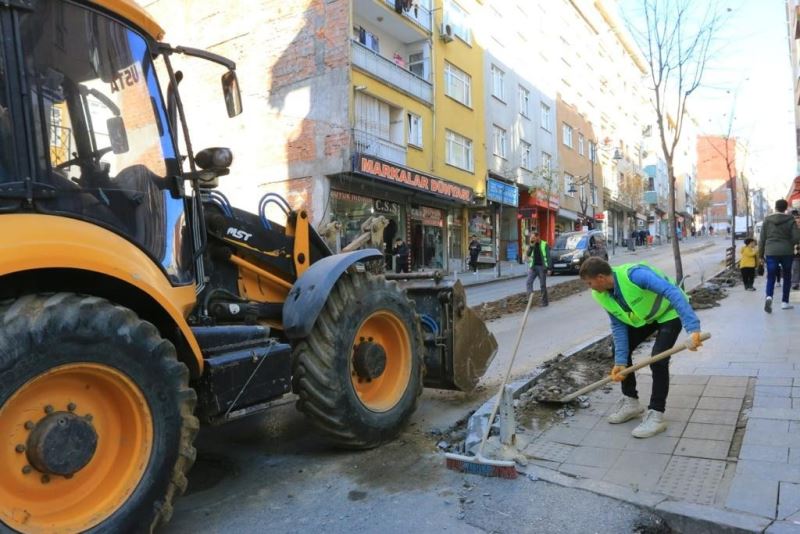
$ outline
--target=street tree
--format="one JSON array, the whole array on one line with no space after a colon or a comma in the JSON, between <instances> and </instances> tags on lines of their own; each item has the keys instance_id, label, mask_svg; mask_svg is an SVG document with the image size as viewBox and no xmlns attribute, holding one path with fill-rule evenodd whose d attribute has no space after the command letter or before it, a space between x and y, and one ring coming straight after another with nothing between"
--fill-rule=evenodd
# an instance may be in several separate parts
<instances>
[{"instance_id":1,"label":"street tree","mask_svg":"<svg viewBox=\"0 0 800 534\"><path fill-rule=\"evenodd\" d=\"M721 18L717 12L715 3L695 2L688 0L640 0L644 18L639 26L629 21L629 25L644 55L649 67L649 79L653 93L652 101L659 131L661 148L667 165L669 188L669 225L677 280L684 276L677 234L676 207L676 179L674 165L676 150L680 141L687 110L687 104L692 95L701 85L715 35L719 29ZM674 126L670 124L670 117L674 118Z\"/></svg>"}]
</instances>

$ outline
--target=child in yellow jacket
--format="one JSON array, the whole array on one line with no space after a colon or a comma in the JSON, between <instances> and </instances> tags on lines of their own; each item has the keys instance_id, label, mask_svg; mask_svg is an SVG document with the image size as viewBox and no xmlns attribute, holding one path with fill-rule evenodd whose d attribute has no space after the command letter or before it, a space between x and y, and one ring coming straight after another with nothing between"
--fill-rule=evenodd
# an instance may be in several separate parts
<instances>
[{"instance_id":1,"label":"child in yellow jacket","mask_svg":"<svg viewBox=\"0 0 800 534\"><path fill-rule=\"evenodd\" d=\"M740 270L745 289L751 291L756 291L753 285L757 262L757 253L755 240L751 238L746 238L743 246L740 252L741 259L740 262Z\"/></svg>"}]
</instances>

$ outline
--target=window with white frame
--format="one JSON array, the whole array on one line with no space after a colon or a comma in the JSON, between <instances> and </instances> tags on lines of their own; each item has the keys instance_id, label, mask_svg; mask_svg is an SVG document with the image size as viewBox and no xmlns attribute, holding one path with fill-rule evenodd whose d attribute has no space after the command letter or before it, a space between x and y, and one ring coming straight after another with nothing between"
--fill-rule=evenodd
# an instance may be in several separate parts
<instances>
[{"instance_id":1,"label":"window with white frame","mask_svg":"<svg viewBox=\"0 0 800 534\"><path fill-rule=\"evenodd\" d=\"M543 151L541 154L541 168L547 171L552 171L552 156L548 153Z\"/></svg>"},{"instance_id":2,"label":"window with white frame","mask_svg":"<svg viewBox=\"0 0 800 534\"><path fill-rule=\"evenodd\" d=\"M574 176L568 173L564 173L564 190L565 194L571 197L575 196L574 192L569 191L574 188Z\"/></svg>"},{"instance_id":3,"label":"window with white frame","mask_svg":"<svg viewBox=\"0 0 800 534\"><path fill-rule=\"evenodd\" d=\"M445 90L445 94L467 106L471 106L471 76L465 72L446 61L444 70Z\"/></svg>"},{"instance_id":4,"label":"window with white frame","mask_svg":"<svg viewBox=\"0 0 800 534\"><path fill-rule=\"evenodd\" d=\"M492 95L499 99L503 101L505 100L504 91L504 73L501 69L494 65L492 65L491 68L492 90Z\"/></svg>"},{"instance_id":5,"label":"window with white frame","mask_svg":"<svg viewBox=\"0 0 800 534\"><path fill-rule=\"evenodd\" d=\"M408 144L421 148L423 147L422 118L415 114L409 112L407 115L408 123Z\"/></svg>"},{"instance_id":6,"label":"window with white frame","mask_svg":"<svg viewBox=\"0 0 800 534\"><path fill-rule=\"evenodd\" d=\"M467 44L471 44L471 31L468 22L468 13L457 3L451 0L449 0L445 3L444 18L444 24L449 25L453 33Z\"/></svg>"},{"instance_id":7,"label":"window with white frame","mask_svg":"<svg viewBox=\"0 0 800 534\"><path fill-rule=\"evenodd\" d=\"M581 156L585 155L585 140L584 135L579 133L578 138L578 151Z\"/></svg>"},{"instance_id":8,"label":"window with white frame","mask_svg":"<svg viewBox=\"0 0 800 534\"><path fill-rule=\"evenodd\" d=\"M596 149L597 151L597 147L596 143L590 141L589 146L590 151L589 152L589 156L591 161L595 163L597 155Z\"/></svg>"},{"instance_id":9,"label":"window with white frame","mask_svg":"<svg viewBox=\"0 0 800 534\"><path fill-rule=\"evenodd\" d=\"M524 169L528 170L532 170L532 149L531 144L521 140L520 143L520 166Z\"/></svg>"},{"instance_id":10,"label":"window with white frame","mask_svg":"<svg viewBox=\"0 0 800 534\"><path fill-rule=\"evenodd\" d=\"M564 145L573 148L573 128L566 123L562 123L562 141Z\"/></svg>"},{"instance_id":11,"label":"window with white frame","mask_svg":"<svg viewBox=\"0 0 800 534\"><path fill-rule=\"evenodd\" d=\"M597 187L592 186L591 189L592 204L593 206L597 206Z\"/></svg>"},{"instance_id":12,"label":"window with white frame","mask_svg":"<svg viewBox=\"0 0 800 534\"><path fill-rule=\"evenodd\" d=\"M507 134L506 130L496 125L493 125L493 138L494 140L493 153L499 157L506 158L507 154Z\"/></svg>"},{"instance_id":13,"label":"window with white frame","mask_svg":"<svg viewBox=\"0 0 800 534\"><path fill-rule=\"evenodd\" d=\"M551 131L552 124L551 117L551 108L542 102L540 106L541 124L541 128L549 132Z\"/></svg>"},{"instance_id":14,"label":"window with white frame","mask_svg":"<svg viewBox=\"0 0 800 534\"><path fill-rule=\"evenodd\" d=\"M472 172L474 170L473 157L473 141L450 130L446 130L446 148L445 152L447 164Z\"/></svg>"},{"instance_id":15,"label":"window with white frame","mask_svg":"<svg viewBox=\"0 0 800 534\"><path fill-rule=\"evenodd\" d=\"M519 86L519 98L520 114L525 117L529 117L530 92L523 86Z\"/></svg>"}]
</instances>

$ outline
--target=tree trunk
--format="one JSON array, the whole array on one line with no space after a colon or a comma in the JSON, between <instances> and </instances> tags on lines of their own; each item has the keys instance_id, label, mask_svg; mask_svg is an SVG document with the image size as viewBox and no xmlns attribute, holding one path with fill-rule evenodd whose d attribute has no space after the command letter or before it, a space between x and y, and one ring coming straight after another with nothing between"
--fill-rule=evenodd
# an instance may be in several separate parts
<instances>
[{"instance_id":1,"label":"tree trunk","mask_svg":"<svg viewBox=\"0 0 800 534\"><path fill-rule=\"evenodd\" d=\"M730 178L731 196L731 201L733 222L731 234L731 252L732 262L735 266L736 249L735 232L735 220L737 213L737 198L736 177L735 175Z\"/></svg>"},{"instance_id":2,"label":"tree trunk","mask_svg":"<svg viewBox=\"0 0 800 534\"><path fill-rule=\"evenodd\" d=\"M675 269L675 278L678 283L683 279L683 273L679 242L677 231L676 208L676 180L674 174L673 162L671 157L667 157L667 163L669 183L669 232L671 232L671 237Z\"/></svg>"}]
</instances>

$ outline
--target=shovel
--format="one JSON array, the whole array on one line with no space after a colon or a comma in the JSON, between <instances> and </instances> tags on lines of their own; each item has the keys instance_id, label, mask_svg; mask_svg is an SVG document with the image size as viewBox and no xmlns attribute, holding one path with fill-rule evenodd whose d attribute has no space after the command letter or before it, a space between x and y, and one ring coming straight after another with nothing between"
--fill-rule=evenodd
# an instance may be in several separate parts
<instances>
[{"instance_id":1,"label":"shovel","mask_svg":"<svg viewBox=\"0 0 800 534\"><path fill-rule=\"evenodd\" d=\"M688 348L686 343L682 343L669 349L626 368L618 373L618 376L625 376L651 364L671 356ZM590 392L612 381L611 376L609 375L600 380L582 388L574 392L559 399L537 399L537 402L563 404L568 403L580 396ZM711 333L701 333L700 340L705 341L711 337Z\"/></svg>"}]
</instances>

